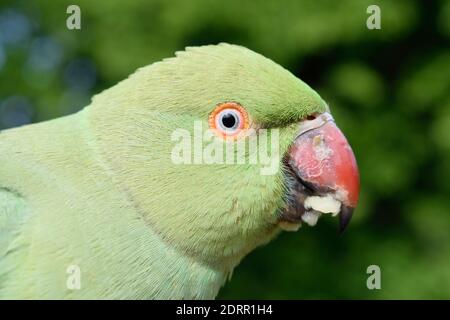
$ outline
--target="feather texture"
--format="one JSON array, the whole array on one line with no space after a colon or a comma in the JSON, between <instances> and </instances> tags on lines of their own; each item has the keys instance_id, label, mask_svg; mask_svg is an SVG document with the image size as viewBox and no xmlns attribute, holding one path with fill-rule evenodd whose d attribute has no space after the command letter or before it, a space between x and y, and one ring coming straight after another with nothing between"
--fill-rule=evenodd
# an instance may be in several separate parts
<instances>
[{"instance_id":1,"label":"feather texture","mask_svg":"<svg viewBox=\"0 0 450 320\"><path fill-rule=\"evenodd\" d=\"M214 297L234 268L248 252L272 239L279 231L277 224L277 209L282 205L284 188L281 169L276 175L260 175L260 164L226 165L176 165L171 160L171 132L180 128L192 133L194 121L202 121L206 130L208 115L217 104L226 101L238 101L248 110L253 122L261 128L280 128L280 153L287 149L295 133L295 122L311 112L323 112L327 107L318 94L283 68L262 56L242 47L223 44L188 49L171 58L140 69L127 79L94 97L91 105L76 114L46 122L5 131L0 134L0 298L139 298L192 298L201 299ZM73 290L67 287L69 266L79 266L81 288Z\"/></svg>"}]
</instances>

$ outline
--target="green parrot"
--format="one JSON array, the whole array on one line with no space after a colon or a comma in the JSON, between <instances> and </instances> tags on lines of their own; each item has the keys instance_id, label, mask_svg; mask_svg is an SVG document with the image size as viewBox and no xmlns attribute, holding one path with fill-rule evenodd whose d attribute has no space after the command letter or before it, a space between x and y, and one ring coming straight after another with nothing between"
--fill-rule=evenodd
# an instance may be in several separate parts
<instances>
[{"instance_id":1,"label":"green parrot","mask_svg":"<svg viewBox=\"0 0 450 320\"><path fill-rule=\"evenodd\" d=\"M127 79L93 97L91 104L75 114L49 121L7 130L0 132L0 299L213 299L242 259L255 248L268 242L283 230L296 230L304 223L314 226L321 215L339 216L341 229L345 228L358 201L359 176L353 152L341 131L337 128L327 105L313 89L274 62L244 47L227 44L191 47L173 57L139 69ZM212 161L206 156L210 150L212 158L219 161L222 148L242 157L238 163ZM259 150L268 145L270 150L265 155ZM249 142L243 150L236 147L244 142ZM250 142L256 142L257 148L250 150Z\"/></svg>"}]
</instances>

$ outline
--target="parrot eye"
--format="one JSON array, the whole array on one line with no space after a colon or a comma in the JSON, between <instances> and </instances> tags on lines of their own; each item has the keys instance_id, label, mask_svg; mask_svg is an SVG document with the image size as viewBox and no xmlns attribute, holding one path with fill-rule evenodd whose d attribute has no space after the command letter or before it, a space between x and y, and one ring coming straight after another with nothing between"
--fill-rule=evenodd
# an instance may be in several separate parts
<instances>
[{"instance_id":1,"label":"parrot eye","mask_svg":"<svg viewBox=\"0 0 450 320\"><path fill-rule=\"evenodd\" d=\"M237 103L233 102L227 102L218 105L215 109L210 115L209 120L209 124L211 129L215 130L218 135L222 137L236 137L240 133L242 129L247 129L249 126L248 115L246 111L242 106Z\"/></svg>"},{"instance_id":2,"label":"parrot eye","mask_svg":"<svg viewBox=\"0 0 450 320\"><path fill-rule=\"evenodd\" d=\"M222 113L219 117L219 124L222 128L223 129L228 130L232 130L239 125L239 117L233 112L235 111L230 111L226 110L226 111Z\"/></svg>"}]
</instances>

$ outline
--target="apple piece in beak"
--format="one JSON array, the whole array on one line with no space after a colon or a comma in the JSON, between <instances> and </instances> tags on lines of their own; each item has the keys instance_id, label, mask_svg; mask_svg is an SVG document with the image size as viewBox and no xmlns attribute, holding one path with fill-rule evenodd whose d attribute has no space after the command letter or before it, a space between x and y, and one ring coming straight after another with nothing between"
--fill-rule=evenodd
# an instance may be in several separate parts
<instances>
[{"instance_id":1,"label":"apple piece in beak","mask_svg":"<svg viewBox=\"0 0 450 320\"><path fill-rule=\"evenodd\" d=\"M344 135L336 125L332 117L328 112L300 122L300 131L289 151L287 162L299 180L309 191L309 196L324 197L324 201L330 196L341 203L340 209L334 213L339 213L341 232L345 230L351 218L354 209L358 203L359 191L359 174L357 164L352 150ZM305 198L303 193L303 211L307 212L309 210L318 214L324 213L320 206L309 208L305 204Z\"/></svg>"}]
</instances>

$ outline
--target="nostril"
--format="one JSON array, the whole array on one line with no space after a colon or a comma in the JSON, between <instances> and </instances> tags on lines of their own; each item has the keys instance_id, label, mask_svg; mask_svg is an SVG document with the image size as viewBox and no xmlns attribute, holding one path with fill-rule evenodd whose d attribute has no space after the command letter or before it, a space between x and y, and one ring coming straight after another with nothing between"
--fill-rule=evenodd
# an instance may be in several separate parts
<instances>
[{"instance_id":1,"label":"nostril","mask_svg":"<svg viewBox=\"0 0 450 320\"><path fill-rule=\"evenodd\" d=\"M312 120L316 119L316 116L314 115L309 115L305 118L308 120Z\"/></svg>"}]
</instances>

